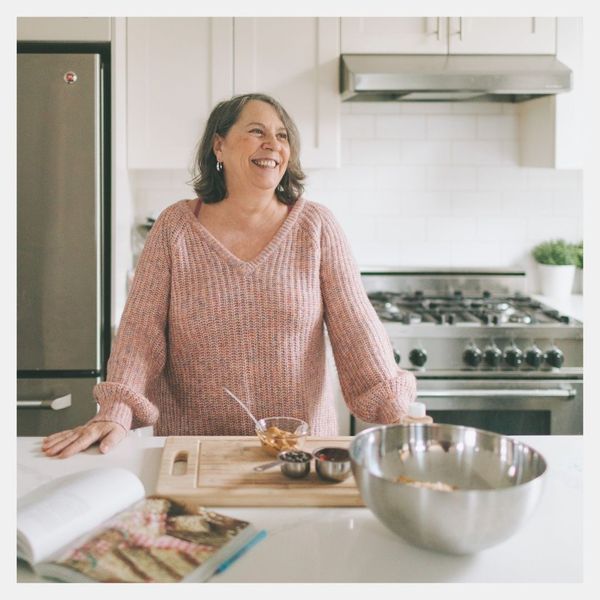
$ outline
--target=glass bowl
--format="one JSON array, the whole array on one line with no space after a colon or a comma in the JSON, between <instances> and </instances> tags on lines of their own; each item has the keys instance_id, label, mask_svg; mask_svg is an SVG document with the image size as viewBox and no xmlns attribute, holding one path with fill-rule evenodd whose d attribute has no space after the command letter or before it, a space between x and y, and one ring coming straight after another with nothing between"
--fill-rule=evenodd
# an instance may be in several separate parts
<instances>
[{"instance_id":1,"label":"glass bowl","mask_svg":"<svg viewBox=\"0 0 600 600\"><path fill-rule=\"evenodd\" d=\"M309 425L304 421L296 418L286 417L267 417L258 421L259 425L256 429L256 433L263 448L269 455L276 456L281 452L289 450L295 450L302 449L309 434Z\"/></svg>"}]
</instances>

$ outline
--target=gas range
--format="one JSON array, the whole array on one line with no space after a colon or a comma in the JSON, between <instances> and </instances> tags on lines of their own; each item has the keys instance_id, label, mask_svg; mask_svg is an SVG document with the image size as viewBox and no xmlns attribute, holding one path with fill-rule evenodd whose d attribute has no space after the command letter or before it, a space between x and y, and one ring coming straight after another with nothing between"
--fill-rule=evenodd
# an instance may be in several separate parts
<instances>
[{"instance_id":1,"label":"gas range","mask_svg":"<svg viewBox=\"0 0 600 600\"><path fill-rule=\"evenodd\" d=\"M459 289L451 296L424 295L422 291L418 290L413 293L389 292L379 291L368 293L369 298L380 318L385 321L400 322L404 324L420 324L473 326L490 325L511 325L570 324L572 320L568 315L561 314L556 310L519 293L512 296L492 296L491 292L484 291L479 295L465 297Z\"/></svg>"},{"instance_id":2,"label":"gas range","mask_svg":"<svg viewBox=\"0 0 600 600\"><path fill-rule=\"evenodd\" d=\"M362 271L361 278L367 294L391 341L395 359L399 366L414 373L417 379L417 394L435 421L476 427L510 435L559 434L574 435L583 433L583 323L538 301L526 292L526 272L501 269L420 269L408 270L372 269ZM351 417L351 434L369 425Z\"/></svg>"},{"instance_id":3,"label":"gas range","mask_svg":"<svg viewBox=\"0 0 600 600\"><path fill-rule=\"evenodd\" d=\"M580 372L583 365L583 324L576 319L540 302L524 293L524 272L492 271L385 272L373 273L363 272L362 277L369 299L391 338L397 362L404 368L417 371L419 375L453 372L468 374L476 371L484 376L491 375L532 376L539 372L546 377Z\"/></svg>"}]
</instances>

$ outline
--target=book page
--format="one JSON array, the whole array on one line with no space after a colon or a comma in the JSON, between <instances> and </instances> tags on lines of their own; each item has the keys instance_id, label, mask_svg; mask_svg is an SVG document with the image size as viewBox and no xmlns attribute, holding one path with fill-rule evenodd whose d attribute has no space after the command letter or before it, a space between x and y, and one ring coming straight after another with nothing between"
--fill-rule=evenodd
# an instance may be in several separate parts
<instances>
[{"instance_id":1,"label":"book page","mask_svg":"<svg viewBox=\"0 0 600 600\"><path fill-rule=\"evenodd\" d=\"M154 496L140 501L102 525L100 529L70 549L54 563L40 565L40 572L63 580L132 583L157 582L178 582L191 577L200 582L211 576L222 560L229 558L248 542L254 532L249 523L201 508L189 508L168 498Z\"/></svg>"},{"instance_id":2,"label":"book page","mask_svg":"<svg viewBox=\"0 0 600 600\"><path fill-rule=\"evenodd\" d=\"M143 485L137 476L123 468L102 468L72 474L45 484L18 500L17 521L17 555L33 564L48 559L51 555L122 510L144 497L145 493Z\"/></svg>"}]
</instances>

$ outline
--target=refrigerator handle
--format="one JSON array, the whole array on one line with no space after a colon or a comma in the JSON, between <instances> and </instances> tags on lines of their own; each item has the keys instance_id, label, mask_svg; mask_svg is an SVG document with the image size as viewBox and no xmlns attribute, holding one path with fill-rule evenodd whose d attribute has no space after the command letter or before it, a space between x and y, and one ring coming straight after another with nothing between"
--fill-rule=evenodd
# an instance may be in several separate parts
<instances>
[{"instance_id":1,"label":"refrigerator handle","mask_svg":"<svg viewBox=\"0 0 600 600\"><path fill-rule=\"evenodd\" d=\"M26 408L42 408L46 409L59 410L67 408L72 405L72 398L70 393L62 397L36 400L17 400L17 409Z\"/></svg>"}]
</instances>

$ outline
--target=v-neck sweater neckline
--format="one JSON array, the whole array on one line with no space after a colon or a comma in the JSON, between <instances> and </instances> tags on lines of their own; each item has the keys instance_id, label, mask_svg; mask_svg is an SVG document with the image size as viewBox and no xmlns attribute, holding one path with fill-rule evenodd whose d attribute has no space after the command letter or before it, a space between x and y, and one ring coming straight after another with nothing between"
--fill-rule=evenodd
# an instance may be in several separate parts
<instances>
[{"instance_id":1,"label":"v-neck sweater neckline","mask_svg":"<svg viewBox=\"0 0 600 600\"><path fill-rule=\"evenodd\" d=\"M200 234L201 238L212 248L219 257L232 267L239 269L247 273L251 273L273 253L280 245L292 229L303 209L306 201L301 196L294 204L288 212L284 221L271 239L257 255L250 260L244 260L238 257L232 252L221 242L202 224L194 213L194 210L186 200L184 208L187 217L196 231Z\"/></svg>"}]
</instances>

